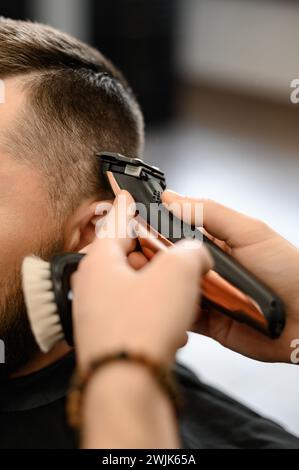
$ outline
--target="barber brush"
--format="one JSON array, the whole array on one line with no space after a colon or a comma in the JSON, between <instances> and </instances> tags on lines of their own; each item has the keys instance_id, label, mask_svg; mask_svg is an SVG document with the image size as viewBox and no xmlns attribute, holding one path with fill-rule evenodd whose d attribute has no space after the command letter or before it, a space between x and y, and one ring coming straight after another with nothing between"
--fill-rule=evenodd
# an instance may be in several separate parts
<instances>
[{"instance_id":1,"label":"barber brush","mask_svg":"<svg viewBox=\"0 0 299 470\"><path fill-rule=\"evenodd\" d=\"M26 257L23 262L22 269L22 275L23 289L27 312L32 331L39 348L45 353L49 352L59 341L65 339L69 345L73 345L72 308L71 276L77 269L80 262L85 255L76 253L65 253L53 257L49 263L35 256Z\"/></svg>"}]
</instances>

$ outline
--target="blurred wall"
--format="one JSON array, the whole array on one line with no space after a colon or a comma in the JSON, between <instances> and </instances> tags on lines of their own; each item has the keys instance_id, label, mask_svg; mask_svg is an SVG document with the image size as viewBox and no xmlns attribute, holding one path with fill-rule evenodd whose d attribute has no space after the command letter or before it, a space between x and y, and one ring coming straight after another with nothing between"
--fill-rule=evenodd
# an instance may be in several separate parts
<instances>
[{"instance_id":1,"label":"blurred wall","mask_svg":"<svg viewBox=\"0 0 299 470\"><path fill-rule=\"evenodd\" d=\"M160 124L168 120L173 116L174 108L174 100L176 92L176 77L175 62L177 31L177 0L92 0L92 42L118 66L124 73L137 96L142 107L147 124Z\"/></svg>"},{"instance_id":2,"label":"blurred wall","mask_svg":"<svg viewBox=\"0 0 299 470\"><path fill-rule=\"evenodd\" d=\"M29 17L30 11L29 13L30 8L28 8L28 2L23 0L1 0L0 7L0 16L3 16L16 19L22 19L28 17Z\"/></svg>"},{"instance_id":3,"label":"blurred wall","mask_svg":"<svg viewBox=\"0 0 299 470\"><path fill-rule=\"evenodd\" d=\"M179 46L178 65L182 77L189 81L206 81L222 87L234 88L284 102L289 100L290 81L298 76L299 59L298 54L299 32L299 2L287 0L180 0L180 24L181 38Z\"/></svg>"},{"instance_id":4,"label":"blurred wall","mask_svg":"<svg viewBox=\"0 0 299 470\"><path fill-rule=\"evenodd\" d=\"M90 16L91 0L28 0L28 8L31 14L30 16L36 20L45 23L47 23L58 28L83 40L88 41L91 39L90 24Z\"/></svg>"}]
</instances>

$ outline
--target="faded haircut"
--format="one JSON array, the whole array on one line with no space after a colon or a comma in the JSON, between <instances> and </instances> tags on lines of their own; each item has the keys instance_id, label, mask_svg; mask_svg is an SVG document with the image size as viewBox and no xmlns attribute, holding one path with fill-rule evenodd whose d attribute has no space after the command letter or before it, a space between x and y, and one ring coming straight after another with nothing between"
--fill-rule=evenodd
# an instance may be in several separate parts
<instances>
[{"instance_id":1,"label":"faded haircut","mask_svg":"<svg viewBox=\"0 0 299 470\"><path fill-rule=\"evenodd\" d=\"M95 152L106 151L118 152L133 157L141 156L143 146L143 117L136 99L122 74L97 50L72 37L53 28L42 24L0 18L0 79L19 77L21 85L25 92L25 103L20 113L7 131L2 143L11 155L33 165L44 177L51 203L58 213L71 212L84 198L102 194L103 183L99 174L99 167L95 157Z\"/></svg>"}]
</instances>

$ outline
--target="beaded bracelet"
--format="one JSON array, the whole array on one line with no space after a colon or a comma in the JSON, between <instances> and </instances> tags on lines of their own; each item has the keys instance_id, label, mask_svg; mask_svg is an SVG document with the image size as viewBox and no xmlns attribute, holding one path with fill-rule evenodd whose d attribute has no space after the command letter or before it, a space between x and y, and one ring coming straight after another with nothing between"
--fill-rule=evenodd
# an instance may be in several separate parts
<instances>
[{"instance_id":1,"label":"beaded bracelet","mask_svg":"<svg viewBox=\"0 0 299 470\"><path fill-rule=\"evenodd\" d=\"M175 411L178 412L178 400L177 387L173 375L168 367L153 360L142 354L132 353L124 351L103 355L92 361L84 374L79 373L77 369L72 378L67 403L67 412L69 424L75 429L80 429L82 425L82 409L84 393L91 380L98 371L105 366L115 362L125 361L142 365L146 367L164 391L169 397L175 408Z\"/></svg>"}]
</instances>

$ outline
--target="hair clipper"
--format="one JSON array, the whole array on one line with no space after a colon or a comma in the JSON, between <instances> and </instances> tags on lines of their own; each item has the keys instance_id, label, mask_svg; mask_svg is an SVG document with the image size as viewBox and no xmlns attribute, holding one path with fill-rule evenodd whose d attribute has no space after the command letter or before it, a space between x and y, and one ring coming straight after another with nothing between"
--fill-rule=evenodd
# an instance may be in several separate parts
<instances>
[{"instance_id":1,"label":"hair clipper","mask_svg":"<svg viewBox=\"0 0 299 470\"><path fill-rule=\"evenodd\" d=\"M213 257L215 267L205 275L202 282L202 308L215 309L229 316L254 328L272 338L280 337L285 324L285 312L283 303L280 298L239 263L215 244L206 236L196 228L188 225L173 215L161 202L161 194L166 188L165 174L157 168L146 163L139 159L128 158L119 154L106 152L97 155L100 161L100 167L109 188L115 196L122 190L129 191L136 203L146 209L138 213L138 221L142 225L144 235L138 234L140 244L145 255L149 258L161 248L169 246L183 238L197 238L203 241Z\"/></svg>"}]
</instances>

